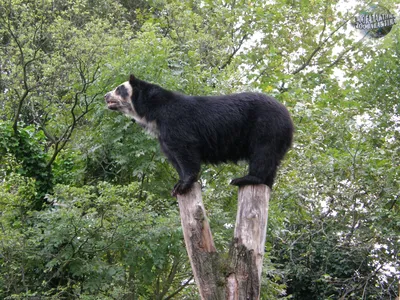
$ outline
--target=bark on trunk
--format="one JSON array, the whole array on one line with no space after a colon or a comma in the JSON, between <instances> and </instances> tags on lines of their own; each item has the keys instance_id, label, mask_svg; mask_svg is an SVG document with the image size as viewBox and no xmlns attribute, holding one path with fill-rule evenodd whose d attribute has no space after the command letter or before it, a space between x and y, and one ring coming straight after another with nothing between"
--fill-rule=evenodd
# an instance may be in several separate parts
<instances>
[{"instance_id":1,"label":"bark on trunk","mask_svg":"<svg viewBox=\"0 0 400 300\"><path fill-rule=\"evenodd\" d=\"M230 249L231 268L233 271L227 278L227 299L232 300L241 299L259 299L260 295L262 265L263 259L267 225L270 190L267 185L250 185L239 188L238 207L233 243Z\"/></svg>"},{"instance_id":2,"label":"bark on trunk","mask_svg":"<svg viewBox=\"0 0 400 300\"><path fill-rule=\"evenodd\" d=\"M211 300L236 300L259 299L263 255L266 235L270 189L265 185L246 186L239 188L239 199L236 223L233 242L230 249L228 261L221 262L215 247L201 196L201 188L197 182L189 193L182 195L178 195L178 200L185 242L195 279L202 299Z\"/></svg>"},{"instance_id":3,"label":"bark on trunk","mask_svg":"<svg viewBox=\"0 0 400 300\"><path fill-rule=\"evenodd\" d=\"M186 195L178 195L178 204L179 204L181 220L185 243L191 264L196 283L199 288L200 294L202 299L213 299L218 300L223 299L223 284L224 279L219 271L218 262L218 257L204 207L201 195L201 188L199 183L195 183L192 189Z\"/></svg>"}]
</instances>

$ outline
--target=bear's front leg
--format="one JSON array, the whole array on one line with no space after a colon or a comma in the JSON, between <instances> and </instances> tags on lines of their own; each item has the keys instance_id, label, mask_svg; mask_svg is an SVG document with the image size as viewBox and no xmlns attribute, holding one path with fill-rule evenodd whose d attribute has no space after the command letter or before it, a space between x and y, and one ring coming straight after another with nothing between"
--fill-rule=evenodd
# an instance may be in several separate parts
<instances>
[{"instance_id":1,"label":"bear's front leg","mask_svg":"<svg viewBox=\"0 0 400 300\"><path fill-rule=\"evenodd\" d=\"M188 151L185 153L179 153L174 159L178 165L177 169L180 177L180 179L175 185L171 193L171 195L175 197L179 194L181 195L187 193L195 182L198 180L198 173L199 175L201 160L200 162L199 155L194 151Z\"/></svg>"},{"instance_id":2,"label":"bear's front leg","mask_svg":"<svg viewBox=\"0 0 400 300\"><path fill-rule=\"evenodd\" d=\"M191 182L182 182L180 179L175 185L171 193L172 196L175 197L179 194L180 195L186 194L190 189L195 181Z\"/></svg>"},{"instance_id":3,"label":"bear's front leg","mask_svg":"<svg viewBox=\"0 0 400 300\"><path fill-rule=\"evenodd\" d=\"M166 156L178 173L179 177L179 181L175 185L171 193L171 195L175 197L179 194L183 194L187 193L190 189L192 187L193 183L197 181L200 168L201 161L199 152L195 146L190 146L186 144L182 141L177 141L173 139L165 139L159 138L161 148Z\"/></svg>"}]
</instances>

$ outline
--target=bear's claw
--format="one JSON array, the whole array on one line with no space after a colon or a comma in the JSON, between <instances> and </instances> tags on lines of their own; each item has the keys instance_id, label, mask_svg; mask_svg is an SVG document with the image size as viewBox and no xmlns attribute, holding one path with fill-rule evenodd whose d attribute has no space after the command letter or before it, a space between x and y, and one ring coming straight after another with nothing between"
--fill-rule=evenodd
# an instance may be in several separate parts
<instances>
[{"instance_id":1,"label":"bear's claw","mask_svg":"<svg viewBox=\"0 0 400 300\"><path fill-rule=\"evenodd\" d=\"M263 182L260 178L250 175L246 175L246 176L239 178L234 179L229 183L232 185L239 186L250 185L254 185L263 183Z\"/></svg>"},{"instance_id":2,"label":"bear's claw","mask_svg":"<svg viewBox=\"0 0 400 300\"><path fill-rule=\"evenodd\" d=\"M175 185L171 193L171 196L175 197L179 194L180 195L186 194L190 189L191 188L193 183L189 183L181 181L178 181Z\"/></svg>"}]
</instances>

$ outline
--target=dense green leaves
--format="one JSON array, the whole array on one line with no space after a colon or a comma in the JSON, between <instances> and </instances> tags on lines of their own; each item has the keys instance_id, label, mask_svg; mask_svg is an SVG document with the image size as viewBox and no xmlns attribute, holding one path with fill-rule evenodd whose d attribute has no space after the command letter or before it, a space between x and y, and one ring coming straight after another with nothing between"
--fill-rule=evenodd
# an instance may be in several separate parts
<instances>
[{"instance_id":1,"label":"dense green leaves","mask_svg":"<svg viewBox=\"0 0 400 300\"><path fill-rule=\"evenodd\" d=\"M11 299L194 299L198 298L183 242L176 202L169 193L178 176L160 152L157 141L143 133L140 127L127 118L105 109L101 96L132 73L141 78L187 94L218 94L257 89L272 95L287 106L292 114L296 129L294 146L281 166L271 199L262 292L262 299L394 299L398 294L398 265L400 244L399 177L399 79L400 32L396 26L382 39L370 40L350 27L353 16L370 4L362 3L346 10L342 2L318 1L120 1L103 0L39 1L0 0L0 298ZM245 164L202 167L201 178L204 198L217 248L226 250L232 236L236 210L237 190L228 184L231 179L246 172ZM395 2L383 3L391 11L395 11Z\"/></svg>"},{"instance_id":2,"label":"dense green leaves","mask_svg":"<svg viewBox=\"0 0 400 300\"><path fill-rule=\"evenodd\" d=\"M29 216L30 227L14 220L16 216L8 215L13 211L9 207L15 198L11 198L5 208L3 215L3 228L8 228L7 232L2 232L3 267L22 271L17 273L26 278L14 278L4 283L2 293L6 295L11 293L18 294L22 297L32 294L56 295L62 298L79 297L85 295L98 295L106 299L121 298L131 294L135 297L150 298L158 293L168 295L181 284L178 277L167 278L170 271L186 274L186 280L191 277L187 259L184 255L178 216L175 209L166 211L164 216L157 213L153 206L133 200L138 198L138 184L119 186L100 182L97 186L80 188L58 185L50 199L54 207ZM29 184L18 191L28 193ZM19 233L19 228L28 228L28 232ZM32 291L33 279L39 283ZM12 193L2 195L2 199L8 198ZM9 233L17 233L11 240Z\"/></svg>"}]
</instances>

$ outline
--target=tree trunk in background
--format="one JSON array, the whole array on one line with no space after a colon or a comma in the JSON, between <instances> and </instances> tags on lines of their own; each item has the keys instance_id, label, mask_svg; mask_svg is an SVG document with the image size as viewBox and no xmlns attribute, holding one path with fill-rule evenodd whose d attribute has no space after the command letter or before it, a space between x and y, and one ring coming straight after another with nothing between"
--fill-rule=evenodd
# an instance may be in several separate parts
<instances>
[{"instance_id":1,"label":"tree trunk in background","mask_svg":"<svg viewBox=\"0 0 400 300\"><path fill-rule=\"evenodd\" d=\"M230 300L259 299L263 255L266 235L270 189L265 185L258 185L246 186L239 188L239 199L236 223L233 242L230 249L228 261L221 261L216 251L201 196L201 187L197 182L186 195L178 195L178 200L185 242L195 279L202 299Z\"/></svg>"}]
</instances>

